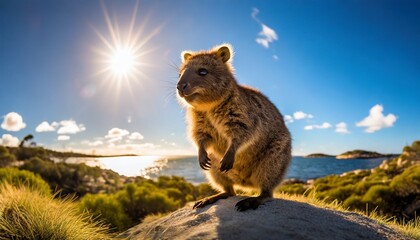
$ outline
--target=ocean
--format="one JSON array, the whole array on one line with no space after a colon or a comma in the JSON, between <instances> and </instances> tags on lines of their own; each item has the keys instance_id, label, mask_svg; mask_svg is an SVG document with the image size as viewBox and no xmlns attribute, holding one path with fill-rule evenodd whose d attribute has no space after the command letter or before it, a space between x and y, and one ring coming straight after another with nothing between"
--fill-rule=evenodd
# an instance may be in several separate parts
<instances>
[{"instance_id":1,"label":"ocean","mask_svg":"<svg viewBox=\"0 0 420 240\"><path fill-rule=\"evenodd\" d=\"M142 176L146 178L155 179L162 175L170 176L174 175L183 177L188 181L197 184L207 181L200 167L196 156L182 157L141 156L124 156L120 157L90 158L70 158L65 161L69 163L85 163L91 166L98 166L102 168L110 169L122 175L129 176ZM360 169L371 169L380 165L385 158L367 159L357 159L337 160L334 158L315 158L293 157L292 161L287 173L286 178L294 178L304 180L313 179L333 174L341 174L350 171Z\"/></svg>"}]
</instances>

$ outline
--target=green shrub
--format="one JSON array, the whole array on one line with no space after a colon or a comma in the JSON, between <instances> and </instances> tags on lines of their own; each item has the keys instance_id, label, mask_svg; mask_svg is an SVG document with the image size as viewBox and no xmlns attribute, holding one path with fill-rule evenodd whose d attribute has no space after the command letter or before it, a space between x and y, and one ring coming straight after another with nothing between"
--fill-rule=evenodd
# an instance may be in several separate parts
<instances>
[{"instance_id":1,"label":"green shrub","mask_svg":"<svg viewBox=\"0 0 420 240\"><path fill-rule=\"evenodd\" d=\"M0 169L0 184L8 183L14 186L25 186L32 190L36 190L41 193L45 195L50 195L50 188L48 184L39 176L34 174L34 173L24 170L19 170L15 168L2 168L4 169Z\"/></svg>"},{"instance_id":2,"label":"green shrub","mask_svg":"<svg viewBox=\"0 0 420 240\"><path fill-rule=\"evenodd\" d=\"M138 223L148 215L152 215L170 212L184 206L186 202L195 200L199 197L205 197L215 193L208 184L202 184L197 187L188 182L183 178L174 176L170 177L163 176L156 181L143 179L133 183L126 184L123 189L113 194L92 195L88 194L80 200L80 209L90 211L96 216L100 218L105 222L110 224L113 228L122 231Z\"/></svg>"},{"instance_id":3,"label":"green shrub","mask_svg":"<svg viewBox=\"0 0 420 240\"><path fill-rule=\"evenodd\" d=\"M1 156L5 154L10 154L7 148L5 147L0 145L0 156Z\"/></svg>"},{"instance_id":4,"label":"green shrub","mask_svg":"<svg viewBox=\"0 0 420 240\"><path fill-rule=\"evenodd\" d=\"M34 157L38 157L44 159L48 159L48 157L49 157L47 152L44 148L40 147L21 147L17 148L12 148L10 149L12 154L14 154L18 160L27 160Z\"/></svg>"},{"instance_id":5,"label":"green shrub","mask_svg":"<svg viewBox=\"0 0 420 240\"><path fill-rule=\"evenodd\" d=\"M371 181L365 180L367 181L362 181L357 183L354 189L354 193L361 196L365 194L372 186L379 185L384 185L383 181Z\"/></svg>"},{"instance_id":6,"label":"green shrub","mask_svg":"<svg viewBox=\"0 0 420 240\"><path fill-rule=\"evenodd\" d=\"M175 201L176 201L182 204L183 205L187 202L186 198L188 198L188 194L186 197L186 194L180 191L179 189L175 188L167 188L165 191L167 196Z\"/></svg>"},{"instance_id":7,"label":"green shrub","mask_svg":"<svg viewBox=\"0 0 420 240\"><path fill-rule=\"evenodd\" d=\"M81 200L79 206L82 212L86 209L96 218L101 219L106 223L113 227L112 231L113 230L121 231L129 228L134 225L132 220L130 218L124 211L124 209L120 201L119 201L113 196L102 194L86 194Z\"/></svg>"},{"instance_id":8,"label":"green shrub","mask_svg":"<svg viewBox=\"0 0 420 240\"><path fill-rule=\"evenodd\" d=\"M185 205L185 203L195 199L194 195L197 195L195 186L194 185L186 181L183 177L173 176L170 177L166 176L162 176L158 178L157 182L157 186L160 188L166 189L173 192L167 195L176 201L179 201L181 205ZM181 192L179 193L181 194L176 194L175 191Z\"/></svg>"},{"instance_id":9,"label":"green shrub","mask_svg":"<svg viewBox=\"0 0 420 240\"><path fill-rule=\"evenodd\" d=\"M409 195L420 195L420 165L415 165L405 169L403 173L393 178L392 183L391 181L390 185L399 196L405 197Z\"/></svg>"},{"instance_id":10,"label":"green shrub","mask_svg":"<svg viewBox=\"0 0 420 240\"><path fill-rule=\"evenodd\" d=\"M16 160L15 156L10 153L6 147L2 146L0 146L0 167L5 167L10 166L13 162L17 161Z\"/></svg>"},{"instance_id":11,"label":"green shrub","mask_svg":"<svg viewBox=\"0 0 420 240\"><path fill-rule=\"evenodd\" d=\"M367 203L363 202L362 197L356 195L352 195L346 199L343 203L344 206L347 207L352 210L357 210L355 209L361 210L365 208Z\"/></svg>"},{"instance_id":12,"label":"green shrub","mask_svg":"<svg viewBox=\"0 0 420 240\"><path fill-rule=\"evenodd\" d=\"M388 186L382 185L376 185L369 188L369 189L365 194L362 199L364 202L368 203L373 206L382 208L386 206L389 201L390 200L394 198L394 194L392 190L393 189Z\"/></svg>"},{"instance_id":13,"label":"green shrub","mask_svg":"<svg viewBox=\"0 0 420 240\"><path fill-rule=\"evenodd\" d=\"M77 206L68 200L56 200L38 193L37 191L30 191L28 188L22 187L17 188L7 184L0 186L0 239L28 239L51 240L83 240L112 239L107 234L106 228L92 222L90 217L86 214L79 214Z\"/></svg>"},{"instance_id":14,"label":"green shrub","mask_svg":"<svg viewBox=\"0 0 420 240\"><path fill-rule=\"evenodd\" d=\"M110 192L114 192L121 188L120 178L118 174L109 170L104 170L97 167L91 167L84 164L67 164L62 162L56 163L49 160L44 160L38 157L33 157L25 162L20 168L39 174L41 177L47 181L53 190L60 190L63 196L74 193L78 196L82 196L87 193Z\"/></svg>"},{"instance_id":15,"label":"green shrub","mask_svg":"<svg viewBox=\"0 0 420 240\"><path fill-rule=\"evenodd\" d=\"M200 184L196 187L197 191L197 195L194 199L188 200L191 201L198 199L201 199L205 197L213 195L217 193L208 183L203 183L201 184Z\"/></svg>"},{"instance_id":16,"label":"green shrub","mask_svg":"<svg viewBox=\"0 0 420 240\"><path fill-rule=\"evenodd\" d=\"M116 194L116 198L121 202L122 206L124 206L126 214L130 216L133 221L138 221L142 219L149 214L163 213L175 210L181 206L180 204L167 196L167 192L163 189L158 188L150 183L143 182L140 186L135 184L127 184L124 190L120 191Z\"/></svg>"},{"instance_id":17,"label":"green shrub","mask_svg":"<svg viewBox=\"0 0 420 240\"><path fill-rule=\"evenodd\" d=\"M354 191L354 186L352 185L346 185L346 186L334 188L329 191L326 192L321 194L321 197L325 199L332 200L337 200L341 202L342 202L348 198L350 196L351 196Z\"/></svg>"}]
</instances>

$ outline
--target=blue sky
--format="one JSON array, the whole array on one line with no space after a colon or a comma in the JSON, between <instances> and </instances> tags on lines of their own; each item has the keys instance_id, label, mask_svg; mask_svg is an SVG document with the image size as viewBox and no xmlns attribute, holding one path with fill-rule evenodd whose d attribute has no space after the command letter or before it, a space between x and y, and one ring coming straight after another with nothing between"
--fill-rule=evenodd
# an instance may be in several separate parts
<instances>
[{"instance_id":1,"label":"blue sky","mask_svg":"<svg viewBox=\"0 0 420 240\"><path fill-rule=\"evenodd\" d=\"M365 149L388 153L400 152L402 147L420 138L420 1L241 1L167 1L0 1L0 123L0 144L13 145L26 134L33 134L35 143L49 148L101 153L175 154L195 153L194 146L186 139L184 111L176 101L175 90L181 51L207 49L222 43L231 43L236 51L233 63L238 82L258 88L269 97L287 119L293 138L293 154L299 155L317 152L336 154L353 149ZM115 47L111 30L122 38L120 45L124 45L133 22L131 42L138 47L135 70L131 77L118 77L111 71L104 71L112 55L106 41ZM107 16L112 26L107 25Z\"/></svg>"}]
</instances>

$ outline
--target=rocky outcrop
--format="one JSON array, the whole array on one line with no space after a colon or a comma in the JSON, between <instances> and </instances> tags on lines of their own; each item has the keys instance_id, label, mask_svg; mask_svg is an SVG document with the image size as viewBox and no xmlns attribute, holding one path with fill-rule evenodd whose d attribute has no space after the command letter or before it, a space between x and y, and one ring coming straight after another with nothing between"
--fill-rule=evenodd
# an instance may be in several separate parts
<instances>
[{"instance_id":1,"label":"rocky outcrop","mask_svg":"<svg viewBox=\"0 0 420 240\"><path fill-rule=\"evenodd\" d=\"M336 156L336 159L362 159L375 158L379 158L384 157L391 156L393 155L386 155L375 152L368 151L362 150L352 150L354 151L349 151Z\"/></svg>"},{"instance_id":2,"label":"rocky outcrop","mask_svg":"<svg viewBox=\"0 0 420 240\"><path fill-rule=\"evenodd\" d=\"M262 205L256 210L241 212L236 211L235 204L245 197L232 197L225 200L220 200L216 203L201 209L194 209L188 206L162 218L135 226L120 236L130 239L227 239L409 239L409 238L392 229L364 216L354 213L336 211L317 207L304 203L281 199L274 199Z\"/></svg>"}]
</instances>

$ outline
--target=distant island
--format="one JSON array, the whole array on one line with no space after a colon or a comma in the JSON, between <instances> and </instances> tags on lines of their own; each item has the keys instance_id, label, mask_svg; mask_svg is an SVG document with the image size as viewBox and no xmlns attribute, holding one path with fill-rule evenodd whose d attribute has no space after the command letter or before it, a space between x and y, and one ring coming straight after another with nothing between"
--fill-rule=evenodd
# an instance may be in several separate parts
<instances>
[{"instance_id":1,"label":"distant island","mask_svg":"<svg viewBox=\"0 0 420 240\"><path fill-rule=\"evenodd\" d=\"M351 151L348 151L336 156L336 159L355 159L353 158L364 159L374 158L391 157L396 155L394 154L383 154L375 152L363 150L355 150Z\"/></svg>"},{"instance_id":2,"label":"distant island","mask_svg":"<svg viewBox=\"0 0 420 240\"><path fill-rule=\"evenodd\" d=\"M322 153L315 153L304 156L306 158L327 158L346 159L368 159L373 158L394 157L399 155L397 154L383 154L376 152L372 151L360 150L351 150L353 151L348 151L343 153L336 156Z\"/></svg>"},{"instance_id":3,"label":"distant island","mask_svg":"<svg viewBox=\"0 0 420 240\"><path fill-rule=\"evenodd\" d=\"M332 158L336 157L334 155L330 155L322 153L312 153L314 154L310 154L303 157L308 158Z\"/></svg>"}]
</instances>

